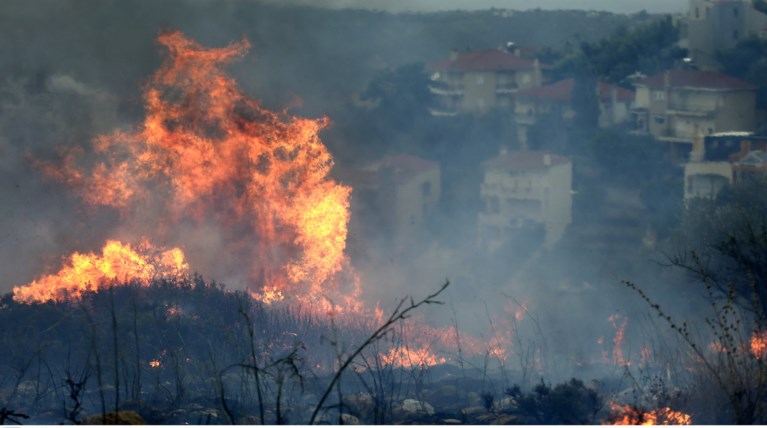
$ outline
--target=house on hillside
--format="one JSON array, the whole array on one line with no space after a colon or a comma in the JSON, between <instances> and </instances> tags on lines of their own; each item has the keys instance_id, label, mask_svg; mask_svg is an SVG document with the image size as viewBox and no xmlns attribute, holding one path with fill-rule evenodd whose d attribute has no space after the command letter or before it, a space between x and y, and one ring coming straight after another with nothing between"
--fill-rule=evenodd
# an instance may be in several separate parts
<instances>
[{"instance_id":1,"label":"house on hillside","mask_svg":"<svg viewBox=\"0 0 767 428\"><path fill-rule=\"evenodd\" d=\"M757 9L751 0L690 0L690 5L686 20L686 46L694 64L700 68L710 70L718 69L719 65L716 59L716 52L731 49L739 42L750 37L767 38L767 14Z\"/></svg>"},{"instance_id":2,"label":"house on hillside","mask_svg":"<svg viewBox=\"0 0 767 428\"><path fill-rule=\"evenodd\" d=\"M523 146L527 145L529 128L534 125L545 115L553 113L565 120L571 120L575 115L575 110L573 106L573 89L575 85L575 79L571 78L546 85L519 90L514 96L514 107L515 119L517 126L518 140ZM634 92L608 83L599 82L594 89L599 101L599 127L607 127L629 122L635 97Z\"/></svg>"},{"instance_id":3,"label":"house on hillside","mask_svg":"<svg viewBox=\"0 0 767 428\"><path fill-rule=\"evenodd\" d=\"M528 151L502 151L497 157L484 163L484 179L480 190L485 209L478 215L478 239L480 247L490 251L495 251L509 240L515 230L531 226L542 225L544 229L544 246L551 247L562 237L571 221L572 197L572 161L568 158L551 153Z\"/></svg>"},{"instance_id":4,"label":"house on hillside","mask_svg":"<svg viewBox=\"0 0 767 428\"><path fill-rule=\"evenodd\" d=\"M669 70L637 81L635 85L636 91L634 108L632 114L637 133L648 133L659 140L673 143L678 152L685 158L692 149L693 141L707 135L724 132L737 131L753 132L756 127L756 87L750 83L730 77L718 72L691 70Z\"/></svg>"},{"instance_id":5,"label":"house on hillside","mask_svg":"<svg viewBox=\"0 0 767 428\"><path fill-rule=\"evenodd\" d=\"M706 136L702 144L703 148L695 159L685 164L684 175L684 200L688 201L695 198L706 198L713 199L727 186L755 174L767 174L767 137L741 132L739 133L723 133Z\"/></svg>"},{"instance_id":6,"label":"house on hillside","mask_svg":"<svg viewBox=\"0 0 767 428\"><path fill-rule=\"evenodd\" d=\"M497 107L512 108L512 95L519 90L539 86L544 82L543 70L551 67L542 64L535 58L531 58L529 50L513 47L510 49L498 49L460 52L452 50L449 59L428 64L432 82L429 89L438 98L437 105L430 110L434 116L450 116L467 112L484 112Z\"/></svg>"},{"instance_id":7,"label":"house on hillside","mask_svg":"<svg viewBox=\"0 0 767 428\"><path fill-rule=\"evenodd\" d=\"M352 217L365 222L374 223L377 232L382 232L397 242L402 243L409 239L417 238L427 222L430 215L436 211L441 191L440 167L438 163L407 155L398 155L383 158L351 173L346 179L354 186L353 210L360 214Z\"/></svg>"}]
</instances>

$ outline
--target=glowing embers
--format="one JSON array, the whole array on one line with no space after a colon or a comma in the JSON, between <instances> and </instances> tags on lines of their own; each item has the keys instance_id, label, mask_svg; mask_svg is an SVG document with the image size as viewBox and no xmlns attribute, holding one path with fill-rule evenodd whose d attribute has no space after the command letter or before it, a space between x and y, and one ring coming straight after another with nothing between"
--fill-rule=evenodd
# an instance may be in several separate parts
<instances>
[{"instance_id":1,"label":"glowing embers","mask_svg":"<svg viewBox=\"0 0 767 428\"><path fill-rule=\"evenodd\" d=\"M347 265L345 251L351 189L327 177L334 161L317 135L328 123L327 119L303 119L267 110L241 92L234 80L222 68L245 54L251 45L245 40L217 49L208 49L184 37L180 32L167 32L156 40L169 51L167 59L145 86L143 97L146 113L143 123L135 132L118 132L93 139L90 151L80 148L64 149L62 162L37 164L48 175L68 185L89 205L110 207L120 212L122 229L184 247L198 246L194 256L210 265L194 265L208 275L230 274L249 284L254 296L267 303L287 299L312 304L327 299L345 307L355 306L360 287L357 281L336 278ZM210 245L201 245L190 230L210 230ZM233 269L221 268L221 260L226 260Z\"/></svg>"},{"instance_id":2,"label":"glowing embers","mask_svg":"<svg viewBox=\"0 0 767 428\"><path fill-rule=\"evenodd\" d=\"M164 277L178 278L188 275L189 267L181 250L176 248L166 250L153 248L148 242L143 242L135 249L129 244L124 244L118 241L108 241L99 255L94 253L85 254L74 252L57 273L43 276L27 285L14 287L13 294L14 301L28 303L54 301L79 300L84 293L98 290L111 281L136 283L147 287L153 279Z\"/></svg>"},{"instance_id":3,"label":"glowing embers","mask_svg":"<svg viewBox=\"0 0 767 428\"><path fill-rule=\"evenodd\" d=\"M749 342L749 346L751 354L757 359L762 360L767 356L767 331L755 331L752 335Z\"/></svg>"},{"instance_id":4,"label":"glowing embers","mask_svg":"<svg viewBox=\"0 0 767 428\"><path fill-rule=\"evenodd\" d=\"M620 405L611 401L610 406L610 416L606 425L692 425L692 420L690 415L674 410L668 407L659 408L646 412L635 408L629 405Z\"/></svg>"}]
</instances>

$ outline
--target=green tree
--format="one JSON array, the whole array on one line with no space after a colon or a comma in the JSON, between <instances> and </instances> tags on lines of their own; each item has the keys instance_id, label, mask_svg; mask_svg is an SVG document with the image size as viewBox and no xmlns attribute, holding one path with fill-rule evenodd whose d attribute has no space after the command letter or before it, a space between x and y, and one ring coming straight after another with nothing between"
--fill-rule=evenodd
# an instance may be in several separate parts
<instances>
[{"instance_id":1,"label":"green tree","mask_svg":"<svg viewBox=\"0 0 767 428\"><path fill-rule=\"evenodd\" d=\"M767 316L767 194L763 191L767 183L767 177L756 176L741 181L727 189L723 190L716 200L698 199L690 202L682 217L679 228L675 233L670 261L673 265L681 267L693 274L696 279L708 282L723 296L735 292L736 303L760 318ZM767 318L756 321L767 327Z\"/></svg>"},{"instance_id":2,"label":"green tree","mask_svg":"<svg viewBox=\"0 0 767 428\"><path fill-rule=\"evenodd\" d=\"M614 83L626 83L626 77L638 71L648 75L670 68L687 53L675 45L679 37L679 29L672 21L670 16L651 24L632 30L622 27L615 31L611 36L592 43L582 43L579 49L556 66L556 73L561 75L594 74L598 79Z\"/></svg>"},{"instance_id":3,"label":"green tree","mask_svg":"<svg viewBox=\"0 0 767 428\"><path fill-rule=\"evenodd\" d=\"M756 37L752 37L739 42L734 48L724 51L717 52L717 60L722 66L725 74L745 80L752 83L758 87L757 94L757 107L762 109L767 108L767 41L761 39Z\"/></svg>"}]
</instances>

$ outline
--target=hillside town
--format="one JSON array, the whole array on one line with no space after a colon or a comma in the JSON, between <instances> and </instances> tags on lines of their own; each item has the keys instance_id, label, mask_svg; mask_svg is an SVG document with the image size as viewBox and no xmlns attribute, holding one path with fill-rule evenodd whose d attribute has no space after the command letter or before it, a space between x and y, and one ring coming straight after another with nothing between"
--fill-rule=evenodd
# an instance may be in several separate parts
<instances>
[{"instance_id":1,"label":"hillside town","mask_svg":"<svg viewBox=\"0 0 767 428\"><path fill-rule=\"evenodd\" d=\"M610 10L593 10L598 0L561 0L557 9L532 0L518 0L524 7L479 9L477 0L462 0L460 9L405 11L388 2L277 0L119 0L2 0L0 4L0 219L0 347L0 423L63 424L494 424L767 424L767 63L767 0L676 0L674 14L652 2L610 2Z\"/></svg>"},{"instance_id":2,"label":"hillside town","mask_svg":"<svg viewBox=\"0 0 767 428\"><path fill-rule=\"evenodd\" d=\"M664 159L677 167L682 189L670 189L687 201L696 198L715 198L721 189L753 173L767 171L766 137L762 133L766 115L757 105L758 85L729 75L717 58L717 53L734 48L740 40L767 38L767 11L750 0L725 1L691 0L687 15L672 17L680 33L675 47L686 54L671 67L646 76L638 71L626 76L619 84L556 73L556 67L541 60L535 49L507 42L495 48L451 50L444 59L425 64L431 80L427 87L434 99L429 109L431 116L443 118L500 114L512 122L517 134L502 144L497 157L486 159L479 193L484 209L477 213L477 246L492 253L521 228L544 227L544 246L551 249L564 235L573 218L573 198L579 197L573 174L586 173L573 149L563 150L551 141L531 142L531 135L547 127L557 128L567 139L583 107L584 92L593 96L596 110L595 124L598 128L618 130L624 136L645 137L645 144L661 147ZM381 160L376 165L388 165L386 177L379 174L378 187L398 196L395 203L381 203L391 213L394 239L414 238L412 230L421 229L430 219L424 213L435 209L439 193L439 165L423 159L401 156ZM637 218L627 242L652 245L657 230ZM624 200L614 207L624 219L633 217L632 202ZM413 173L413 168L421 168L420 174ZM418 177L432 176L427 182Z\"/></svg>"}]
</instances>

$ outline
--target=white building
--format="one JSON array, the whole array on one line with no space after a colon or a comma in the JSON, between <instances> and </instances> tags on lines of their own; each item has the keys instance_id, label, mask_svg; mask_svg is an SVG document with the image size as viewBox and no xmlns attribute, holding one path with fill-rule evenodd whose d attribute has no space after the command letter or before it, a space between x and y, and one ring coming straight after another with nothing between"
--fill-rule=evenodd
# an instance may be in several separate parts
<instances>
[{"instance_id":1,"label":"white building","mask_svg":"<svg viewBox=\"0 0 767 428\"><path fill-rule=\"evenodd\" d=\"M571 221L572 201L572 163L570 159L550 153L527 151L503 152L497 157L484 163L484 180L481 186L481 196L485 204L484 211L478 215L479 245L490 251L496 250L507 241L514 230L531 225L543 225L545 231L544 244L548 247L553 246L564 234Z\"/></svg>"}]
</instances>

